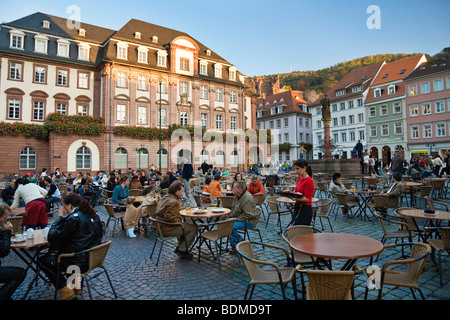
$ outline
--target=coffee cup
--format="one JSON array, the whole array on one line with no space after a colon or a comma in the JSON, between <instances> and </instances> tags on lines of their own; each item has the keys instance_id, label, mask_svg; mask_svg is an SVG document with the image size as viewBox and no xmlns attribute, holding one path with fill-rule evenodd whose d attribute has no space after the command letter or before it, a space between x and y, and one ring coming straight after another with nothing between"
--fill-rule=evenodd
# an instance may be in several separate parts
<instances>
[{"instance_id":1,"label":"coffee cup","mask_svg":"<svg viewBox=\"0 0 450 320\"><path fill-rule=\"evenodd\" d=\"M21 234L16 234L15 236L15 240L18 241L23 241L23 235Z\"/></svg>"},{"instance_id":2,"label":"coffee cup","mask_svg":"<svg viewBox=\"0 0 450 320\"><path fill-rule=\"evenodd\" d=\"M30 228L28 229L27 230L27 237L28 239L32 239L34 236L34 229Z\"/></svg>"}]
</instances>

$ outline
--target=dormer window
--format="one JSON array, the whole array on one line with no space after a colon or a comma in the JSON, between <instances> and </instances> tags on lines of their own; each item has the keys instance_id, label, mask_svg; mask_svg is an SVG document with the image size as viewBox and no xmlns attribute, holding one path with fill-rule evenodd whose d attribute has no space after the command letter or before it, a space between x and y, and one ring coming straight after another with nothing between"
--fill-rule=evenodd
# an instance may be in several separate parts
<instances>
[{"instance_id":1,"label":"dormer window","mask_svg":"<svg viewBox=\"0 0 450 320\"><path fill-rule=\"evenodd\" d=\"M122 42L118 42L117 45L117 58L119 59L123 59L127 60L128 58L127 54L128 52L128 46L126 43Z\"/></svg>"},{"instance_id":2,"label":"dormer window","mask_svg":"<svg viewBox=\"0 0 450 320\"><path fill-rule=\"evenodd\" d=\"M218 78L222 78L222 65L220 64L216 64L214 65L215 71L215 77Z\"/></svg>"},{"instance_id":3,"label":"dormer window","mask_svg":"<svg viewBox=\"0 0 450 320\"><path fill-rule=\"evenodd\" d=\"M200 68L199 73L202 75L208 75L207 70L207 66L208 62L204 60L200 60Z\"/></svg>"},{"instance_id":4,"label":"dormer window","mask_svg":"<svg viewBox=\"0 0 450 320\"><path fill-rule=\"evenodd\" d=\"M211 50L207 49L206 51L206 55L211 56Z\"/></svg>"},{"instance_id":5,"label":"dormer window","mask_svg":"<svg viewBox=\"0 0 450 320\"><path fill-rule=\"evenodd\" d=\"M236 68L234 67L230 67L229 70L229 80L236 81Z\"/></svg>"},{"instance_id":6,"label":"dormer window","mask_svg":"<svg viewBox=\"0 0 450 320\"><path fill-rule=\"evenodd\" d=\"M148 63L148 50L146 48L142 47L138 47L137 49L138 55L138 63Z\"/></svg>"},{"instance_id":7,"label":"dormer window","mask_svg":"<svg viewBox=\"0 0 450 320\"><path fill-rule=\"evenodd\" d=\"M86 36L86 30L81 28L79 30L79 36L84 36L82 37Z\"/></svg>"},{"instance_id":8,"label":"dormer window","mask_svg":"<svg viewBox=\"0 0 450 320\"><path fill-rule=\"evenodd\" d=\"M10 33L10 48L19 49L24 49L24 41L25 33L19 30L11 30Z\"/></svg>"},{"instance_id":9,"label":"dormer window","mask_svg":"<svg viewBox=\"0 0 450 320\"><path fill-rule=\"evenodd\" d=\"M378 88L374 90L374 96L375 98L380 97L381 97L381 90L382 89Z\"/></svg>"},{"instance_id":10,"label":"dormer window","mask_svg":"<svg viewBox=\"0 0 450 320\"><path fill-rule=\"evenodd\" d=\"M388 95L395 94L396 90L396 86L395 85L391 85L389 86L388 87Z\"/></svg>"},{"instance_id":11,"label":"dormer window","mask_svg":"<svg viewBox=\"0 0 450 320\"><path fill-rule=\"evenodd\" d=\"M363 90L363 86L361 85L360 85L353 87L352 90L353 93L362 91Z\"/></svg>"},{"instance_id":12,"label":"dormer window","mask_svg":"<svg viewBox=\"0 0 450 320\"><path fill-rule=\"evenodd\" d=\"M135 35L135 39L141 39L141 33L139 32L135 32L134 37Z\"/></svg>"},{"instance_id":13,"label":"dormer window","mask_svg":"<svg viewBox=\"0 0 450 320\"><path fill-rule=\"evenodd\" d=\"M70 43L68 40L62 39L58 39L57 42L57 55L61 57L64 57L68 58L69 57L70 49Z\"/></svg>"},{"instance_id":14,"label":"dormer window","mask_svg":"<svg viewBox=\"0 0 450 320\"><path fill-rule=\"evenodd\" d=\"M157 52L157 66L162 67L166 67L167 59L167 52L161 50Z\"/></svg>"},{"instance_id":15,"label":"dormer window","mask_svg":"<svg viewBox=\"0 0 450 320\"><path fill-rule=\"evenodd\" d=\"M80 60L89 61L90 50L90 46L89 45L84 43L81 43L77 46L79 46L78 55L78 59Z\"/></svg>"},{"instance_id":16,"label":"dormer window","mask_svg":"<svg viewBox=\"0 0 450 320\"><path fill-rule=\"evenodd\" d=\"M346 90L344 89L340 90L337 90L336 92L336 96L342 96L346 94Z\"/></svg>"},{"instance_id":17,"label":"dormer window","mask_svg":"<svg viewBox=\"0 0 450 320\"><path fill-rule=\"evenodd\" d=\"M47 29L51 29L50 28L51 25L49 21L45 20L42 22L42 27Z\"/></svg>"},{"instance_id":18,"label":"dormer window","mask_svg":"<svg viewBox=\"0 0 450 320\"><path fill-rule=\"evenodd\" d=\"M48 44L48 37L47 37L43 35L37 35L33 38L35 38L35 52L38 53L42 53L47 54Z\"/></svg>"},{"instance_id":19,"label":"dormer window","mask_svg":"<svg viewBox=\"0 0 450 320\"><path fill-rule=\"evenodd\" d=\"M157 36L153 36L152 38L152 42L154 43L158 43L158 37Z\"/></svg>"}]
</instances>

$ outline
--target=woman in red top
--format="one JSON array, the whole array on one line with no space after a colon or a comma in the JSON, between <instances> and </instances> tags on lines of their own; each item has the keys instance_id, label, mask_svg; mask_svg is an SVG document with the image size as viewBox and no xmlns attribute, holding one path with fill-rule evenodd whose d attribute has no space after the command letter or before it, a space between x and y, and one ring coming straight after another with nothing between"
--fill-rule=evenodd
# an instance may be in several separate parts
<instances>
[{"instance_id":1,"label":"woman in red top","mask_svg":"<svg viewBox=\"0 0 450 320\"><path fill-rule=\"evenodd\" d=\"M299 179L296 186L295 191L301 193L303 197L296 198L296 202L294 208L294 225L310 225L312 218L313 214L312 205L312 200L314 193L314 183L312 177L312 169L304 159L299 159L294 163L294 167L295 171L299 177Z\"/></svg>"}]
</instances>

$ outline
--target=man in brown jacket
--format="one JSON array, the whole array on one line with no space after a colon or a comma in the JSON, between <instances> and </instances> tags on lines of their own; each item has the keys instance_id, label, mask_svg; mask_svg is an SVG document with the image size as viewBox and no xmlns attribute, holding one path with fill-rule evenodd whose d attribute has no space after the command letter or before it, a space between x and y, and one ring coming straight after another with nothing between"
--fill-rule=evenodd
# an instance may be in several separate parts
<instances>
[{"instance_id":1,"label":"man in brown jacket","mask_svg":"<svg viewBox=\"0 0 450 320\"><path fill-rule=\"evenodd\" d=\"M235 198L232 205L230 217L233 218L238 218L234 225L231 235L231 241L232 249L230 250L230 254L235 254L236 252L235 246L242 240L241 236L238 232L238 230L246 227L248 228L252 228L256 226L258 217L256 211L256 206L253 197L250 193L246 191L246 185L244 181L238 181L234 182L232 191L235 196Z\"/></svg>"},{"instance_id":2,"label":"man in brown jacket","mask_svg":"<svg viewBox=\"0 0 450 320\"><path fill-rule=\"evenodd\" d=\"M168 187L168 194L161 199L157 205L156 212L156 219L169 223L173 223L174 225L161 224L161 230L164 236L178 236L178 244L175 252L180 258L187 259L192 259L192 254L188 252L190 247L194 241L197 230L197 228L194 224L184 223L182 222L180 212L180 199L183 194L183 184L179 181L175 181Z\"/></svg>"}]
</instances>

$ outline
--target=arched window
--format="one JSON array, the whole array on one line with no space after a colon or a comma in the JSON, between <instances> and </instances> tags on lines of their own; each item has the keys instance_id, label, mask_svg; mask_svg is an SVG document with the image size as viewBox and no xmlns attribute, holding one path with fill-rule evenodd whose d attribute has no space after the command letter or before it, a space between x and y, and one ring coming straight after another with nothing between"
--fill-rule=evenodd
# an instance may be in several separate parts
<instances>
[{"instance_id":1,"label":"arched window","mask_svg":"<svg viewBox=\"0 0 450 320\"><path fill-rule=\"evenodd\" d=\"M19 160L19 169L22 170L35 170L36 168L36 152L33 148L29 147L25 147L20 151Z\"/></svg>"},{"instance_id":2,"label":"arched window","mask_svg":"<svg viewBox=\"0 0 450 320\"><path fill-rule=\"evenodd\" d=\"M141 149L136 149L137 153L137 167L138 169L147 168L149 167L148 162L149 159L148 150L144 148L139 148Z\"/></svg>"},{"instance_id":3,"label":"arched window","mask_svg":"<svg viewBox=\"0 0 450 320\"><path fill-rule=\"evenodd\" d=\"M157 152L157 161L156 161L158 169L159 167L164 168L168 168L168 151L165 149L161 149L161 165L159 162L159 149Z\"/></svg>"},{"instance_id":4,"label":"arched window","mask_svg":"<svg viewBox=\"0 0 450 320\"><path fill-rule=\"evenodd\" d=\"M92 162L91 151L88 147L83 146L77 150L76 157L76 169L91 169Z\"/></svg>"},{"instance_id":5,"label":"arched window","mask_svg":"<svg viewBox=\"0 0 450 320\"><path fill-rule=\"evenodd\" d=\"M121 147L120 147L116 149L115 154L115 168L122 169L128 168L128 153L126 149Z\"/></svg>"}]
</instances>

